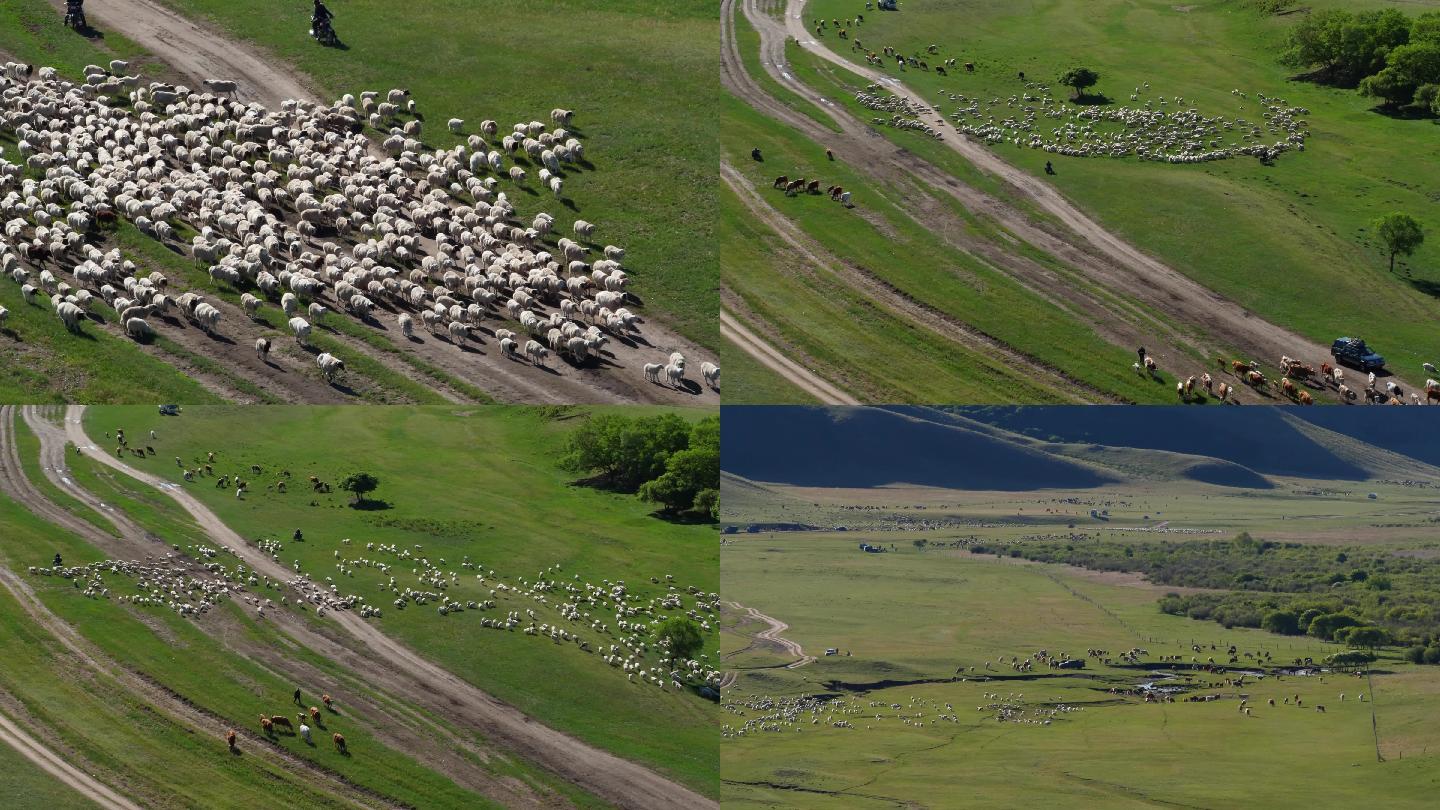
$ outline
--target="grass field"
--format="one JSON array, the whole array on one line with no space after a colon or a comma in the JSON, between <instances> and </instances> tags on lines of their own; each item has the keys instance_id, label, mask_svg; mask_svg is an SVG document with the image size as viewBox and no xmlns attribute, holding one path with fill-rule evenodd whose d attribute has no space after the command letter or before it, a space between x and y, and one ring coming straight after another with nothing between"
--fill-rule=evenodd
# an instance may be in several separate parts
<instances>
[{"instance_id":1,"label":"grass field","mask_svg":"<svg viewBox=\"0 0 1440 810\"><path fill-rule=\"evenodd\" d=\"M302 807L346 806L326 784L305 785L306 776L282 770L263 757L244 756L254 743L242 742L240 757L226 756L221 738L198 737L113 679L86 670L2 590L0 621L7 623L5 689L42 726L56 731L58 741L104 767L103 780L154 807L233 806L251 796L256 802L272 799L276 784L286 785L291 801ZM26 579L45 606L106 657L212 716L226 718L237 727L252 728L255 714L284 711L295 683L277 673L266 649L324 672L325 683L301 683L312 697L340 685L356 698L374 699L369 687L348 675L343 665L302 648L234 602L223 603L205 621L186 620L163 608L126 607L114 600L137 592L132 579L110 576L106 582L113 592L108 599L86 599L67 581L50 577ZM350 701L326 725L345 734L356 756L343 758L328 745L306 746L296 737L279 736L273 744L355 785L359 790L412 806L491 807L491 803L419 761L419 753L399 747L384 726L389 721L358 708L359 699ZM70 468L75 484L94 493L151 532L186 549L210 544L173 502L113 475L83 457ZM24 577L27 565L46 564L53 553L61 553L69 566L104 560L103 552L7 502L0 521L7 538L0 563ZM515 759L455 750L448 755L497 776L555 789L581 807L592 806L595 800ZM444 717L429 718L467 742L485 744L469 733L455 730ZM28 790L24 773L16 775L15 791ZM157 760L169 763L166 769L150 767Z\"/></svg>"},{"instance_id":2,"label":"grass field","mask_svg":"<svg viewBox=\"0 0 1440 810\"><path fill-rule=\"evenodd\" d=\"M596 657L544 644L524 635L477 630L478 617L440 618L431 606L394 610L380 588L386 578L379 571L356 566L351 579L337 576L335 553L361 557L366 543L391 543L449 559L452 567L466 557L496 571L500 580L530 579L553 564L588 581L624 579L636 594L664 593L664 575L713 593L719 586L713 528L670 524L649 515L652 507L630 496L569 485L571 477L554 466L564 436L582 417L583 411L495 407L478 409L411 408L192 408L179 418L165 418L142 406L87 409L87 429L94 439L119 425L136 437L157 429L156 456L141 463L147 471L179 480L173 457L202 460L211 449L217 452L216 473L248 473L251 463L266 469L245 501L203 479L191 487L225 522L247 538L288 541L295 528L304 530L304 543L286 542L283 554L318 576L335 574L346 592L365 594L385 611L379 626L427 656L536 719L624 757L649 764L698 790L714 793L715 707L698 697L633 686ZM388 508L351 510L346 493L314 495L304 481L312 473L331 483L361 468L382 480L374 497ZM106 474L76 466L78 477L141 511L153 497L124 477L105 483ZM448 592L453 599L486 599L486 588L460 580ZM282 468L294 473L289 494L269 491ZM247 436L243 446L215 441L218 435ZM543 618L554 608L534 606ZM714 636L704 646L713 656Z\"/></svg>"},{"instance_id":3,"label":"grass field","mask_svg":"<svg viewBox=\"0 0 1440 810\"><path fill-rule=\"evenodd\" d=\"M1155 0L1084 2L1045 0L1022 2L937 0L906 5L900 13L870 13L862 30L866 47L893 46L908 54L939 43L940 56L975 62L977 72L943 77L917 70L906 71L902 80L949 111L944 93L1003 98L1021 90L1016 71L1048 81L1078 63L1096 69L1103 77L1096 90L1124 105L1133 88L1149 81L1152 93L1182 97L1206 115L1256 115L1230 94L1232 89L1283 96L1290 104L1308 108L1311 134L1304 153L1289 153L1269 167L1247 159L1180 167L1126 160L1072 158L1006 147L996 150L1004 159L1040 177L1046 158L1055 161L1057 188L1107 226L1209 287L1270 319L1325 345L1340 334L1362 333L1396 368L1408 373L1440 354L1440 343L1426 326L1437 314L1440 242L1433 238L1392 275L1369 227L1377 216L1398 209L1412 214L1433 231L1438 221L1431 189L1439 178L1435 162L1423 159L1434 143L1434 121L1395 119L1372 111L1374 101L1351 91L1295 81L1275 57L1294 15L1266 15L1242 0L1216 0L1180 5ZM848 18L864 9L854 0L816 0L806 5L806 17ZM1430 1L1397 3L1324 1L1304 7L1399 8L1412 15L1440 6ZM815 82L818 74L802 60L796 75ZM925 139L887 131L886 135L909 145ZM843 44L836 51L855 57Z\"/></svg>"},{"instance_id":4,"label":"grass field","mask_svg":"<svg viewBox=\"0 0 1440 810\"><path fill-rule=\"evenodd\" d=\"M722 799L732 805L1008 807L1061 803L1071 806L1297 807L1359 802L1402 808L1427 806L1436 789L1440 668L1407 663L1402 646L1380 646L1366 678L1338 670L1294 671L1306 658L1319 662L1346 647L1308 635L1279 635L1207 614L1161 611L1183 597L1278 605L1373 604L1387 619L1407 617L1410 603L1432 620L1426 597L1440 545L1429 452L1391 453L1340 428L1286 433L1284 417L1264 417L1313 467L1309 475L1251 474L1242 486L1202 483L1182 440L1149 430L1165 422L1147 407L1129 447L1102 438L1069 444L1044 436L1066 411L1027 413L1022 407L1004 421L1010 430L955 456L1005 482L1040 441L1047 457L1106 471L1105 482L1048 489L1021 483L1006 491L960 486L803 486L725 475L722 488L723 661L737 681L726 691ZM941 444L943 430L908 436L855 408L831 427L859 464L889 469L881 451L909 459L911 468L934 463L915 443ZM1395 575L1370 600L1360 577L1328 577L1347 566ZM792 667L800 654L759 636L770 620L785 624L778 634L817 660ZM1043 548L1051 559L1121 559L1115 568L1034 561ZM747 465L745 440L731 435L730 464ZM1044 657L1085 659L1083 668L1051 668ZM917 408L903 411L945 425L947 416ZM1171 691L1174 701L1145 699L1148 687ZM881 445L857 445L861 431L886 439ZM807 422L794 420L787 430L807 437ZM769 469L794 477L793 467L776 461ZM774 618L760 622L734 604ZM1232 451L1238 465L1258 458ZM814 446L802 437L788 451ZM862 542L886 551L865 554Z\"/></svg>"},{"instance_id":5,"label":"grass field","mask_svg":"<svg viewBox=\"0 0 1440 810\"><path fill-rule=\"evenodd\" d=\"M1108 344L1079 316L1060 311L1037 294L973 255L958 251L901 205L907 189L878 186L841 162L826 162L822 151L795 132L727 96L722 144L727 159L787 218L828 250L904 293L1025 353L1041 357L1082 381L1135 401L1173 401L1173 382L1140 379L1128 369L1132 350ZM801 258L777 259L788 250L726 190L721 197L721 241L724 249L726 286L752 309L764 313L775 330L872 401L959 402L1012 401L1055 401L1070 397L981 350L963 347L904 321L838 281L823 275L807 280ZM866 189L863 214L842 208L823 196L787 198L769 188L775 170ZM758 145L767 157L766 164L755 164L747 154ZM984 226L957 208L973 229Z\"/></svg>"},{"instance_id":6,"label":"grass field","mask_svg":"<svg viewBox=\"0 0 1440 810\"><path fill-rule=\"evenodd\" d=\"M782 802L788 806L885 806L919 800L936 807L1007 807L1048 802L1143 808L1163 803L1215 808L1251 801L1267 807L1307 807L1330 802L1378 801L1389 807L1424 807L1433 795L1435 730L1422 719L1437 711L1436 674L1385 656L1372 685L1342 675L1267 678L1238 690L1209 674L1178 673L1175 683L1224 699L1210 703L1151 704L1110 694L1111 687L1131 687L1167 667L1089 666L1082 672L1017 674L996 656L1028 656L1040 649L1083 655L1087 648L1146 648L1150 662L1162 655L1192 656L1191 645L1235 645L1242 654L1271 654L1277 662L1332 653L1337 647L1160 614L1155 607L1156 589L1100 583L1058 567L1027 566L961 552L915 551L903 535L847 532L744 535L723 548L726 597L788 622L786 636L814 655L831 646L843 652L795 670L773 668L789 660L775 651L735 664L742 675L725 702L752 705L726 720L733 728L762 715L753 698L840 697L855 711L804 712L774 733L752 733L722 742L723 800L737 806ZM855 550L860 540L897 545L896 553L874 555ZM1386 762L1378 764L1369 721L1373 706ZM1236 712L1238 691L1248 694L1254 716ZM1020 712L1015 721L997 722L1000 704ZM749 642L727 638L727 655ZM1354 693L1374 690L1367 704L1356 703ZM1300 693L1304 709L1282 703ZM1308 707L1317 701L1328 705L1323 715ZM835 719L850 721L851 729L830 726Z\"/></svg>"}]
</instances>

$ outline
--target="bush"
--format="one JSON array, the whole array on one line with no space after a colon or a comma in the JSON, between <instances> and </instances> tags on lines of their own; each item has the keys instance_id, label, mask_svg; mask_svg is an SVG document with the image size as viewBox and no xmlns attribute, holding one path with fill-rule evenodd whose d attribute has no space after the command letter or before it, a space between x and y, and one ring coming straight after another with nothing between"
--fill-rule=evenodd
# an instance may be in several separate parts
<instances>
[{"instance_id":1,"label":"bush","mask_svg":"<svg viewBox=\"0 0 1440 810\"><path fill-rule=\"evenodd\" d=\"M1262 629L1274 633L1285 635L1300 635L1301 633L1299 617L1288 611L1275 611L1265 615L1261 624Z\"/></svg>"},{"instance_id":2,"label":"bush","mask_svg":"<svg viewBox=\"0 0 1440 810\"><path fill-rule=\"evenodd\" d=\"M1433 646L1426 648L1422 661L1426 664L1440 664L1440 646Z\"/></svg>"},{"instance_id":3,"label":"bush","mask_svg":"<svg viewBox=\"0 0 1440 810\"><path fill-rule=\"evenodd\" d=\"M1418 645L1407 648L1404 653L1404 657L1408 662L1418 664L1424 663L1424 656L1427 649L1423 646Z\"/></svg>"}]
</instances>

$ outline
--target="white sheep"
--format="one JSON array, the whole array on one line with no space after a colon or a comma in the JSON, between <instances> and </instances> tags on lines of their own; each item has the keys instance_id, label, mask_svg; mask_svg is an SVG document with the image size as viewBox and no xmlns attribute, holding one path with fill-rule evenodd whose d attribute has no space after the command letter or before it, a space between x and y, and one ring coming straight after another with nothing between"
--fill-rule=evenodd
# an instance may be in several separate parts
<instances>
[{"instance_id":1,"label":"white sheep","mask_svg":"<svg viewBox=\"0 0 1440 810\"><path fill-rule=\"evenodd\" d=\"M659 363L648 363L643 366L645 376L648 381L656 383L660 382L660 374L664 366Z\"/></svg>"},{"instance_id":2,"label":"white sheep","mask_svg":"<svg viewBox=\"0 0 1440 810\"><path fill-rule=\"evenodd\" d=\"M707 385L714 389L718 389L718 385L720 376L720 369L718 365L708 361L701 364L701 375Z\"/></svg>"},{"instance_id":3,"label":"white sheep","mask_svg":"<svg viewBox=\"0 0 1440 810\"><path fill-rule=\"evenodd\" d=\"M335 378L344 370L344 362L338 358L327 352L323 352L316 357L316 363L327 382L334 382Z\"/></svg>"},{"instance_id":4,"label":"white sheep","mask_svg":"<svg viewBox=\"0 0 1440 810\"><path fill-rule=\"evenodd\" d=\"M288 322L288 326L295 336L297 343L303 346L308 344L308 339L311 332L311 326L305 319L298 317L291 317Z\"/></svg>"},{"instance_id":5,"label":"white sheep","mask_svg":"<svg viewBox=\"0 0 1440 810\"><path fill-rule=\"evenodd\" d=\"M264 363L268 362L268 354L271 347L271 343L267 338L261 337L256 340L254 347L258 358Z\"/></svg>"},{"instance_id":6,"label":"white sheep","mask_svg":"<svg viewBox=\"0 0 1440 810\"><path fill-rule=\"evenodd\" d=\"M457 118L450 118L447 122L447 126L450 132L457 134L463 134L464 128L464 123L463 119Z\"/></svg>"},{"instance_id":7,"label":"white sheep","mask_svg":"<svg viewBox=\"0 0 1440 810\"><path fill-rule=\"evenodd\" d=\"M124 327L127 334L134 339L138 341L142 341L151 337L154 335L154 331L150 324L142 318L138 317L131 317L124 320Z\"/></svg>"}]
</instances>

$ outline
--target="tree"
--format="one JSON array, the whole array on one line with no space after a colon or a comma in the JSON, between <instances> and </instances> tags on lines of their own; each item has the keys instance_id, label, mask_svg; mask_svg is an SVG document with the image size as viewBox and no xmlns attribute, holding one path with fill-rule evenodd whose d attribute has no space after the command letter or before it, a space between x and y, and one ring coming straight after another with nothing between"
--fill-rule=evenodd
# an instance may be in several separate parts
<instances>
[{"instance_id":1,"label":"tree","mask_svg":"<svg viewBox=\"0 0 1440 810\"><path fill-rule=\"evenodd\" d=\"M1383 98L1388 106L1400 106L1414 102L1418 105L1428 106L1430 99L1421 100L1418 96L1418 90L1421 86L1440 82L1440 42L1427 41L1405 44L1394 48L1387 56L1387 66L1375 74L1364 79L1359 86L1363 94Z\"/></svg>"},{"instance_id":2,"label":"tree","mask_svg":"<svg viewBox=\"0 0 1440 810\"><path fill-rule=\"evenodd\" d=\"M1379 237L1385 245L1390 257L1390 271L1394 271L1395 256L1402 254L1409 256L1424 242L1424 234L1419 222L1405 213L1393 212L1375 221L1374 226Z\"/></svg>"},{"instance_id":3,"label":"tree","mask_svg":"<svg viewBox=\"0 0 1440 810\"><path fill-rule=\"evenodd\" d=\"M1295 613L1287 611L1275 611L1265 615L1262 620L1261 627L1269 632L1285 635L1299 635L1301 631L1299 618Z\"/></svg>"},{"instance_id":4,"label":"tree","mask_svg":"<svg viewBox=\"0 0 1440 810\"><path fill-rule=\"evenodd\" d=\"M560 461L560 467L575 472L596 472L610 485L622 491L635 492L644 483L654 479L664 473L669 456L688 447L691 428L683 418L676 414L664 414L652 417L632 418L614 413L602 413L593 415L568 438L565 452Z\"/></svg>"},{"instance_id":5,"label":"tree","mask_svg":"<svg viewBox=\"0 0 1440 810\"><path fill-rule=\"evenodd\" d=\"M913 540L912 543L917 550L918 551L924 549L928 543L928 540L922 538Z\"/></svg>"},{"instance_id":6,"label":"tree","mask_svg":"<svg viewBox=\"0 0 1440 810\"><path fill-rule=\"evenodd\" d=\"M1333 640L1339 630L1356 625L1360 622L1351 615L1340 613L1318 615L1309 626L1308 631L1311 636L1326 640Z\"/></svg>"},{"instance_id":7,"label":"tree","mask_svg":"<svg viewBox=\"0 0 1440 810\"><path fill-rule=\"evenodd\" d=\"M1372 651L1378 647L1390 643L1390 636L1383 628L1362 626L1352 628L1340 634L1340 640L1349 646Z\"/></svg>"},{"instance_id":8,"label":"tree","mask_svg":"<svg viewBox=\"0 0 1440 810\"><path fill-rule=\"evenodd\" d=\"M676 616L663 621L657 632L657 639L668 642L669 652L673 658L691 658L703 646L703 638L697 624L688 618Z\"/></svg>"},{"instance_id":9,"label":"tree","mask_svg":"<svg viewBox=\"0 0 1440 810\"><path fill-rule=\"evenodd\" d=\"M1074 98L1078 99L1084 96L1085 90L1097 84L1100 77L1098 73L1088 68L1082 67L1075 67L1065 72L1058 80L1061 85L1073 88L1075 92Z\"/></svg>"},{"instance_id":10,"label":"tree","mask_svg":"<svg viewBox=\"0 0 1440 810\"><path fill-rule=\"evenodd\" d=\"M1407 648L1404 653L1404 657L1409 663L1420 664L1424 663L1424 656L1426 649L1423 645L1418 645Z\"/></svg>"},{"instance_id":11,"label":"tree","mask_svg":"<svg viewBox=\"0 0 1440 810\"><path fill-rule=\"evenodd\" d=\"M348 475L338 483L340 489L349 492L353 495L352 505L357 505L364 501L367 494L374 491L378 488L379 482L375 476L364 472L359 472Z\"/></svg>"},{"instance_id":12,"label":"tree","mask_svg":"<svg viewBox=\"0 0 1440 810\"><path fill-rule=\"evenodd\" d=\"M708 490L718 491L720 470L719 422L717 417L706 417L689 429L688 447L673 453L664 461L664 473L639 487L638 494L643 499L661 503L674 512L690 511L699 513L707 517L718 508L718 494L703 504L696 503L700 494Z\"/></svg>"}]
</instances>

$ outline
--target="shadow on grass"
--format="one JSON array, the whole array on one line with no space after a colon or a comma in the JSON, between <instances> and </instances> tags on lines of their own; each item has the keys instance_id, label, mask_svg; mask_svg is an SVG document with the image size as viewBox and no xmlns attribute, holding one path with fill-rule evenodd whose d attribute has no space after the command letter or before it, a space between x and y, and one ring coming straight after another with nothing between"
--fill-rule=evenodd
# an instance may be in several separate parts
<instances>
[{"instance_id":1,"label":"shadow on grass","mask_svg":"<svg viewBox=\"0 0 1440 810\"><path fill-rule=\"evenodd\" d=\"M350 508L361 511L384 511L394 508L388 501L367 498L350 504Z\"/></svg>"}]
</instances>

